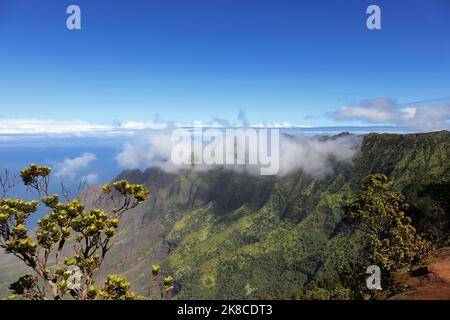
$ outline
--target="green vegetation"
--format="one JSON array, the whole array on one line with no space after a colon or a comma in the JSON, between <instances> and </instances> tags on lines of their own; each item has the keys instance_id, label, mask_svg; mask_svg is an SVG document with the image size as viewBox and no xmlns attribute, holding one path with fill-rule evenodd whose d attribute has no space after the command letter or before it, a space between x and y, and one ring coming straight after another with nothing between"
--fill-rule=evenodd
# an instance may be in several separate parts
<instances>
[{"instance_id":1,"label":"green vegetation","mask_svg":"<svg viewBox=\"0 0 450 320\"><path fill-rule=\"evenodd\" d=\"M137 170L123 172L118 178L153 188L150 199L132 210L132 214L124 215L114 237L115 245L108 253L97 275L98 280L106 281L108 274L122 274L130 280L130 291L160 299L163 279L176 274L176 284L164 297L180 299L256 299L263 298L304 299L345 299L364 298L366 293L358 288L365 285L366 268L373 263L375 257L370 257L370 233L355 227L355 221L349 220L344 208L348 202L362 196L368 201L359 203L362 207L378 198L375 194L369 195L363 179L372 174L382 174L390 179L389 189L381 193L385 200L393 196L404 215L393 231L405 230L409 240L426 239L438 245L446 245L450 235L449 194L450 168L450 132L443 131L433 133L404 135L382 134L370 134L364 137L360 150L352 163L340 163L331 161L333 173L321 179L315 179L300 170L284 176L269 177L231 171L220 168L208 171L185 170L173 175L154 167L143 172ZM88 193L78 196L87 207L95 207L99 200L96 195L103 192L100 187L93 187ZM164 274L158 275L157 285L148 279L151 264L159 265ZM0 260L0 282L5 274L10 278L12 265L9 259L7 264ZM414 261L413 256L401 260L407 264ZM111 212L112 208L105 203L104 211Z\"/></svg>"},{"instance_id":2,"label":"green vegetation","mask_svg":"<svg viewBox=\"0 0 450 320\"><path fill-rule=\"evenodd\" d=\"M382 174L374 174L367 176L364 180L364 186L360 195L354 200L349 202L345 207L346 211L357 226L362 228L365 233L369 235L370 239L369 248L369 258L373 264L377 265L386 271L394 271L404 267L410 268L413 263L430 253L431 247L429 242L424 240L416 233L416 229L411 224L411 218L404 213L409 208L402 193L390 191L390 187L386 176Z\"/></svg>"},{"instance_id":3,"label":"green vegetation","mask_svg":"<svg viewBox=\"0 0 450 320\"><path fill-rule=\"evenodd\" d=\"M69 294L75 299L85 300L100 297L106 299L134 299L138 296L128 290L129 284L123 276L113 275L108 276L103 288L99 289L94 286L96 273L100 268L106 255L111 248L111 240L120 224L120 219L125 212L136 207L147 198L149 191L141 185L128 183L125 179L114 182L112 186L106 184L103 188L104 193L114 205L110 213L98 208L87 210L78 198L65 203L60 202L58 194L48 194L48 190L51 168L32 164L29 168L22 170L20 176L24 184L37 196L38 200L26 201L19 199L0 199L0 247L17 258L34 271L36 278L28 274L21 277L9 287L15 295L19 295L24 298L38 300L50 297L56 300ZM25 225L29 216L35 213L42 202L50 212L38 221L34 237L30 236ZM73 245L73 252L63 258L63 247L71 241Z\"/></svg>"},{"instance_id":4,"label":"green vegetation","mask_svg":"<svg viewBox=\"0 0 450 320\"><path fill-rule=\"evenodd\" d=\"M380 172L391 177L394 193L446 180L449 176L448 161L450 154L450 135L447 131L429 134L407 135L367 135L353 164L336 164L335 173L321 180L315 180L300 171L284 177L258 177L219 170L204 173L184 172L177 176L170 176L171 181L162 190L177 190L181 188L180 193L172 194L171 198L176 204L169 219L164 220L164 230L161 235L169 244L170 252L161 263L175 274L182 288L177 294L177 298L257 298L269 296L273 298L312 297L311 288L318 288L327 291L329 297L337 299L348 297L348 290L365 284L367 266L373 263L366 250L369 240L366 232L354 229L343 209L347 201L355 198L365 186L361 183L367 175ZM443 211L444 202L436 200L435 207ZM361 292L352 290L351 298L361 298ZM178 184L181 179L190 181L188 188ZM434 214L425 208L419 216ZM417 230L429 239L429 230ZM417 204L413 199L408 198L412 208ZM404 215L412 216L408 208ZM413 219L411 225L418 228Z\"/></svg>"}]
</instances>

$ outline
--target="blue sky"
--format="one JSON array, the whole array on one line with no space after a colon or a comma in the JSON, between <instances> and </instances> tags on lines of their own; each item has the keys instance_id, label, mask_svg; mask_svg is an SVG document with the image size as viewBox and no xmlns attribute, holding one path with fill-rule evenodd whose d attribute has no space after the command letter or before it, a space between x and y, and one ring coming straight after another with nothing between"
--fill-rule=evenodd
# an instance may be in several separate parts
<instances>
[{"instance_id":1,"label":"blue sky","mask_svg":"<svg viewBox=\"0 0 450 320\"><path fill-rule=\"evenodd\" d=\"M34 118L61 121L77 120L108 124L118 121L151 121L156 118L186 123L196 120L210 121L215 118L234 120L241 109L251 123L266 122L287 122L300 125L373 124L407 124L408 110L397 112L406 103L450 96L450 2L445 0L419 1L346 1L226 0L158 1L42 0L38 1L0 0L0 117L4 119ZM71 4L79 4L82 14L82 30L70 31L66 29L66 7ZM366 8L371 4L379 4L382 14L382 30L366 29ZM450 98L438 100L439 117L448 117ZM349 114L343 106L358 107ZM360 111L370 107L370 114ZM338 116L331 116L337 110L341 111Z\"/></svg>"}]
</instances>

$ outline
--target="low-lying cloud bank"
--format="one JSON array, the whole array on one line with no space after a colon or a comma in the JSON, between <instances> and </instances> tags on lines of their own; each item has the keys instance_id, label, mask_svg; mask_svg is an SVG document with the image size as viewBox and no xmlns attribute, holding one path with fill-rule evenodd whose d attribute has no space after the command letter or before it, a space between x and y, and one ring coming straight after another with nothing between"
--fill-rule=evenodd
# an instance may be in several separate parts
<instances>
[{"instance_id":1,"label":"low-lying cloud bank","mask_svg":"<svg viewBox=\"0 0 450 320\"><path fill-rule=\"evenodd\" d=\"M332 161L344 162L351 162L356 153L359 151L362 140L361 136L347 135L328 137L307 137L303 135L290 135L280 134L279 155L279 175L285 175L296 170L301 169L306 173L319 178L323 177L333 172ZM119 165L125 169L145 169L150 167L157 166L169 172L175 172L181 169L191 168L197 170L208 170L216 167L219 165L208 165L204 164L188 165L175 165L171 160L171 152L176 143L170 139L172 131L168 130L163 131L151 131L142 133L135 137L134 141L126 143L121 152L117 154L116 159ZM224 164L223 166L231 170L241 171L245 170L251 173L259 174L259 165L252 165Z\"/></svg>"},{"instance_id":2,"label":"low-lying cloud bank","mask_svg":"<svg viewBox=\"0 0 450 320\"><path fill-rule=\"evenodd\" d=\"M422 131L429 131L448 130L450 127L450 104L430 104L432 105L420 104L400 105L391 99L374 99L363 101L358 104L343 106L331 115L333 119L339 121L345 121L358 120L374 124L390 124L406 126Z\"/></svg>"},{"instance_id":3,"label":"low-lying cloud bank","mask_svg":"<svg viewBox=\"0 0 450 320\"><path fill-rule=\"evenodd\" d=\"M141 122L131 121L117 122L110 125L91 122L74 120L70 121L61 121L49 119L0 119L0 134L7 135L82 135L120 134L135 130L152 129L165 129L169 124L165 122Z\"/></svg>"},{"instance_id":4,"label":"low-lying cloud bank","mask_svg":"<svg viewBox=\"0 0 450 320\"><path fill-rule=\"evenodd\" d=\"M163 121L118 121L112 124L100 124L92 122L75 120L69 121L61 121L50 119L4 119L0 118L0 135L43 135L56 136L60 135L77 136L104 135L115 135L131 133L144 130L162 130L171 127L177 127L179 128L192 126L192 124L175 123ZM310 126L297 125L287 122L274 122L272 123L258 123L252 124L249 126L260 128L304 128ZM215 119L207 125L209 127L222 128L230 126L230 124L224 120L219 119Z\"/></svg>"},{"instance_id":5,"label":"low-lying cloud bank","mask_svg":"<svg viewBox=\"0 0 450 320\"><path fill-rule=\"evenodd\" d=\"M346 135L334 137L327 137L325 140L324 137L308 137L300 135L291 137L283 136L280 143L280 174L286 174L296 170L301 169L307 173L317 177L322 177L333 172L333 168L331 162L333 160L339 162L351 162L353 158L360 149L362 141L362 137L353 135Z\"/></svg>"}]
</instances>

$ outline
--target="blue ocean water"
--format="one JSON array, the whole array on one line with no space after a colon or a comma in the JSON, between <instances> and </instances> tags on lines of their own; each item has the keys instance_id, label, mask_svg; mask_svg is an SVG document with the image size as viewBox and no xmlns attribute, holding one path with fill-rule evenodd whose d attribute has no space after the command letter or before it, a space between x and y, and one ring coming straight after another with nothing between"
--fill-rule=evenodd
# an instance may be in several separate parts
<instances>
[{"instance_id":1,"label":"blue ocean water","mask_svg":"<svg viewBox=\"0 0 450 320\"><path fill-rule=\"evenodd\" d=\"M42 166L48 166L55 168L57 164L62 162L66 159L72 159L77 157L86 152L94 153L97 159L91 162L87 168L79 171L74 179L64 179L65 188L69 190L74 198L78 192L80 184L80 179L84 176L90 174L94 174L98 176L98 183L103 183L111 180L122 170L117 164L114 158L121 148L124 143L122 139L118 138L111 139L107 138L97 138L87 137L83 138L75 137L34 137L30 136L22 137L10 137L0 139L0 169L7 169L16 174L22 169L27 167L32 163L36 163ZM20 178L17 178L17 183L13 190L7 194L7 197L19 198L28 200L35 199L35 195L28 191L21 183ZM59 178L52 176L50 183L49 192L61 194L61 187ZM37 213L30 216L27 226L33 228L36 222L45 212L45 208L41 206Z\"/></svg>"},{"instance_id":2,"label":"blue ocean water","mask_svg":"<svg viewBox=\"0 0 450 320\"><path fill-rule=\"evenodd\" d=\"M18 174L21 169L28 167L32 163L53 167L67 159L73 159L87 152L95 154L96 160L91 162L89 166L77 172L77 177L72 180L65 179L65 185L73 194L77 194L80 178L92 173L98 176L97 183L104 183L116 177L122 170L115 158L127 142L132 142L137 138L133 134L105 135L67 136L55 135L51 136L39 135L0 135L0 169L8 169ZM371 132L384 133L407 133L406 128L392 127L378 127L325 127L303 128L280 128L280 131L289 134L302 134L307 136L324 135L333 135L345 132L356 134L366 134ZM32 199L34 196L18 185L8 196ZM52 177L49 192L61 193L60 179ZM42 214L44 209L42 209L29 221L29 225L33 225Z\"/></svg>"}]
</instances>

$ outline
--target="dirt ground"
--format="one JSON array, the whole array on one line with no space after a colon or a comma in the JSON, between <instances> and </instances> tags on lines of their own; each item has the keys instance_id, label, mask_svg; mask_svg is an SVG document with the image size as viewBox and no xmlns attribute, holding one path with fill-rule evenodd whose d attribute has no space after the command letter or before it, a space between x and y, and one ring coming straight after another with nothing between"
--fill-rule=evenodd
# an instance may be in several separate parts
<instances>
[{"instance_id":1,"label":"dirt ground","mask_svg":"<svg viewBox=\"0 0 450 320\"><path fill-rule=\"evenodd\" d=\"M392 297L389 299L402 300L450 300L450 248L444 248L437 251L435 255L429 260L427 264L418 267L408 273L397 274L394 277L396 283L404 288L403 292Z\"/></svg>"}]
</instances>

